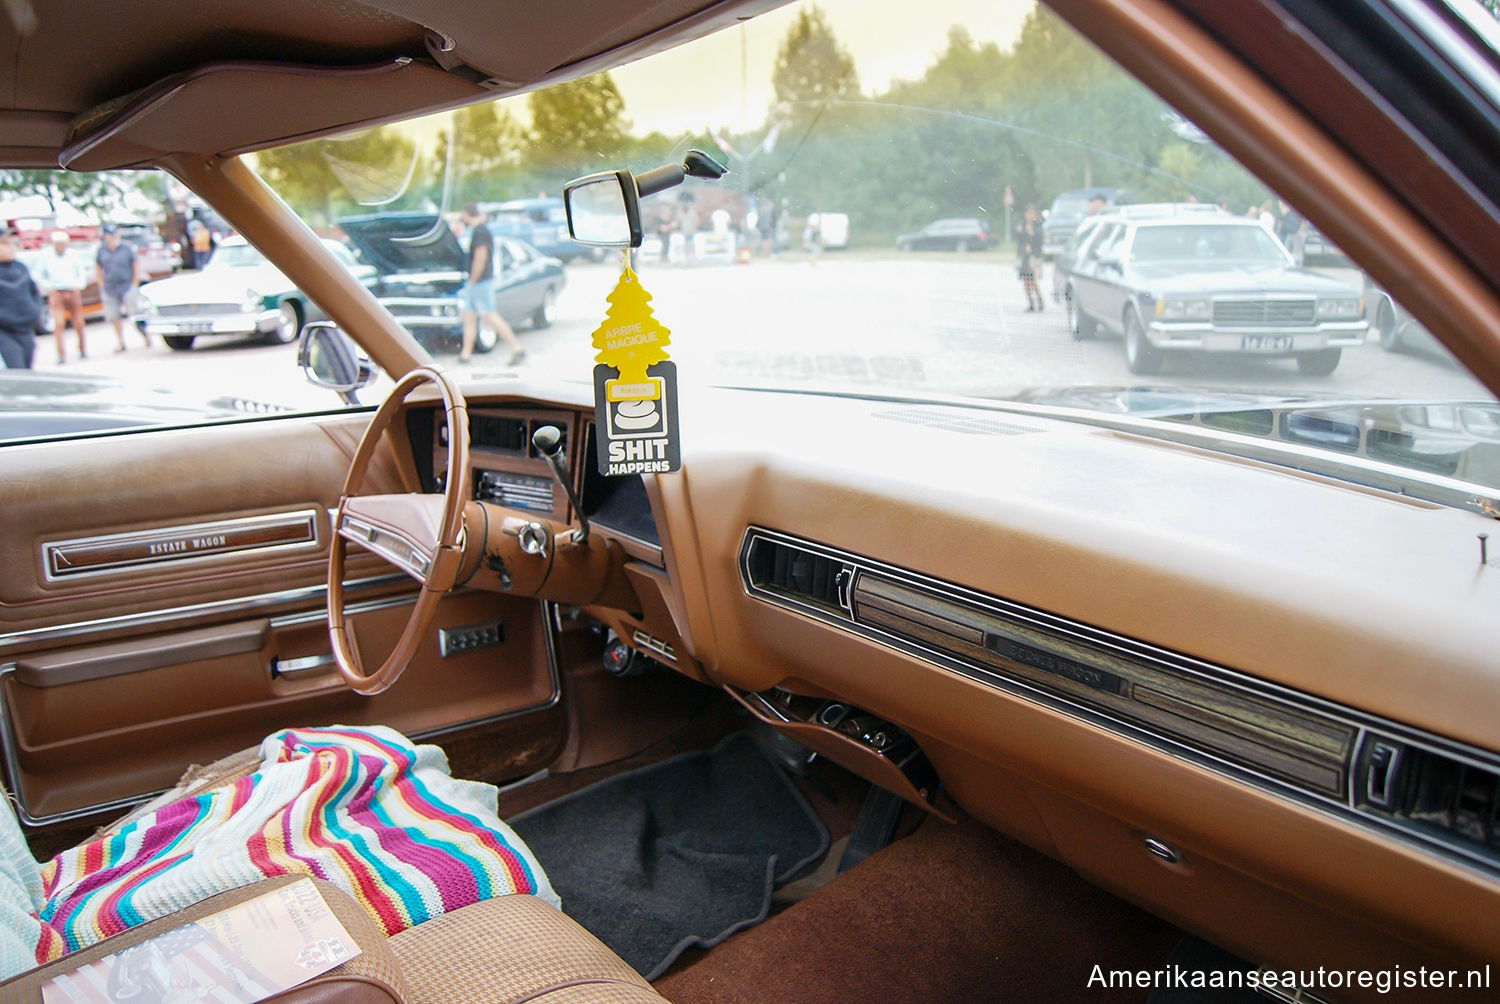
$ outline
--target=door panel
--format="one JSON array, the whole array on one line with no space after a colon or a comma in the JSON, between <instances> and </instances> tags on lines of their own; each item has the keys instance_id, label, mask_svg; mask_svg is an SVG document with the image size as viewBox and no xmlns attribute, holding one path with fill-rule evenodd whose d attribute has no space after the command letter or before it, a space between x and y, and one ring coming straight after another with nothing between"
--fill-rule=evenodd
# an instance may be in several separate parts
<instances>
[{"instance_id":1,"label":"door panel","mask_svg":"<svg viewBox=\"0 0 1500 1004\"><path fill-rule=\"evenodd\" d=\"M457 593L443 601L427 637L398 685L372 699L347 690L330 659L325 607L329 517L368 414L351 414L146 433L0 450L0 490L8 500L0 553L11 573L0 579L0 738L11 786L27 823L48 825L122 805L172 785L189 763L205 763L250 746L281 727L328 724L386 724L418 737L531 712L558 734L546 743L532 735L517 762L560 748L566 719L543 711L560 699L547 618L537 601L477 592ZM364 665L378 665L393 648L411 612L416 583L373 556L353 547L348 565L350 626ZM500 643L443 654L438 637L442 629L500 623ZM365 491L412 491L390 446L377 451Z\"/></svg>"},{"instance_id":2,"label":"door panel","mask_svg":"<svg viewBox=\"0 0 1500 1004\"><path fill-rule=\"evenodd\" d=\"M6 755L25 814L34 822L123 803L172 785L188 763L205 763L255 744L275 729L292 725L385 724L418 735L549 707L559 696L539 604L533 601L474 592L453 595L441 605L431 634L396 687L372 699L351 693L330 661L286 676L277 671L281 664L328 658L327 626L319 619L253 620L210 631L190 631L26 657L4 679ZM362 659L371 665L391 650L409 615L413 593L349 618ZM503 645L442 656L438 650L437 630L497 621L502 627ZM79 666L91 670L117 662L129 671L80 675Z\"/></svg>"}]
</instances>

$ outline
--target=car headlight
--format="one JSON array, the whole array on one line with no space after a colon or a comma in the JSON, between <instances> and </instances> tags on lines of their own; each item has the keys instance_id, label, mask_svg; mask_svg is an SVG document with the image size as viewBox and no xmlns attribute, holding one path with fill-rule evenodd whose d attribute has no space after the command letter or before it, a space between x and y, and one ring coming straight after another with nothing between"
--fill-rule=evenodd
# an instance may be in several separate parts
<instances>
[{"instance_id":1,"label":"car headlight","mask_svg":"<svg viewBox=\"0 0 1500 1004\"><path fill-rule=\"evenodd\" d=\"M138 292L136 299L136 309L138 313L146 315L155 315L159 312L156 304L149 296Z\"/></svg>"},{"instance_id":2,"label":"car headlight","mask_svg":"<svg viewBox=\"0 0 1500 1004\"><path fill-rule=\"evenodd\" d=\"M1350 319L1358 318L1361 314L1361 304L1357 298L1338 298L1334 299L1318 299L1316 307L1316 311L1318 319L1331 319L1335 318Z\"/></svg>"},{"instance_id":3,"label":"car headlight","mask_svg":"<svg viewBox=\"0 0 1500 1004\"><path fill-rule=\"evenodd\" d=\"M1211 315L1211 306L1208 300L1195 299L1191 300L1171 299L1158 301L1157 316L1165 320L1207 320Z\"/></svg>"}]
</instances>

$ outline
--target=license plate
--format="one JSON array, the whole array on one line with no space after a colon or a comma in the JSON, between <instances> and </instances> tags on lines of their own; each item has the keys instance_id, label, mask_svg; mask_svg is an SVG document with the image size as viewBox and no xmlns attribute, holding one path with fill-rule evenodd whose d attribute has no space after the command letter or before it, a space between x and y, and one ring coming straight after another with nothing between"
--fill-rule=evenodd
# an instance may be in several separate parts
<instances>
[{"instance_id":1,"label":"license plate","mask_svg":"<svg viewBox=\"0 0 1500 1004\"><path fill-rule=\"evenodd\" d=\"M1262 352L1291 351L1293 345L1293 337L1289 335L1281 336L1242 336L1241 347L1243 351Z\"/></svg>"},{"instance_id":2,"label":"license plate","mask_svg":"<svg viewBox=\"0 0 1500 1004\"><path fill-rule=\"evenodd\" d=\"M200 321L196 322L179 322L176 326L179 333L186 334L194 334L207 333L213 331L213 322L209 321Z\"/></svg>"}]
</instances>

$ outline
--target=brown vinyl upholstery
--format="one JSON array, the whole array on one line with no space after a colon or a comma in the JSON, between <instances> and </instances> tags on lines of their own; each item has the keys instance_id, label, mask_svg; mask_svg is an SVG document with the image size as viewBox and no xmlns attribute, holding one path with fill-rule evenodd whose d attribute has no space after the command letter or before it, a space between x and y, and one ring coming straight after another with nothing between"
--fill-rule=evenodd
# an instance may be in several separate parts
<instances>
[{"instance_id":1,"label":"brown vinyl upholstery","mask_svg":"<svg viewBox=\"0 0 1500 1004\"><path fill-rule=\"evenodd\" d=\"M361 955L310 981L269 999L290 1004L398 1004L411 999L400 967L375 921L348 896L332 884L313 879L326 903L361 949ZM133 928L0 984L0 1004L40 1004L42 985L55 976L260 895L279 886L301 880L301 875L290 875L267 880L216 895L183 910Z\"/></svg>"},{"instance_id":2,"label":"brown vinyl upholstery","mask_svg":"<svg viewBox=\"0 0 1500 1004\"><path fill-rule=\"evenodd\" d=\"M406 975L409 1004L658 1004L665 1000L639 975L597 939L556 909L533 896L511 895L483 901L433 919L390 937L388 944Z\"/></svg>"}]
</instances>

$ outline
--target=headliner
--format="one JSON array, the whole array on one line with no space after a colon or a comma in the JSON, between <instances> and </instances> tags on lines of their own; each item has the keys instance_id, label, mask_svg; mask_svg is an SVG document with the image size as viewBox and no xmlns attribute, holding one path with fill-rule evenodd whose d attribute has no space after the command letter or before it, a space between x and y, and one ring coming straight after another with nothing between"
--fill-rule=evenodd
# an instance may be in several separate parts
<instances>
[{"instance_id":1,"label":"headliner","mask_svg":"<svg viewBox=\"0 0 1500 1004\"><path fill-rule=\"evenodd\" d=\"M144 165L164 155L237 153L510 94L628 62L778 6L783 0L531 0L212 0L150 0L5 0L0 25L0 163L11 166L99 169Z\"/></svg>"}]
</instances>

